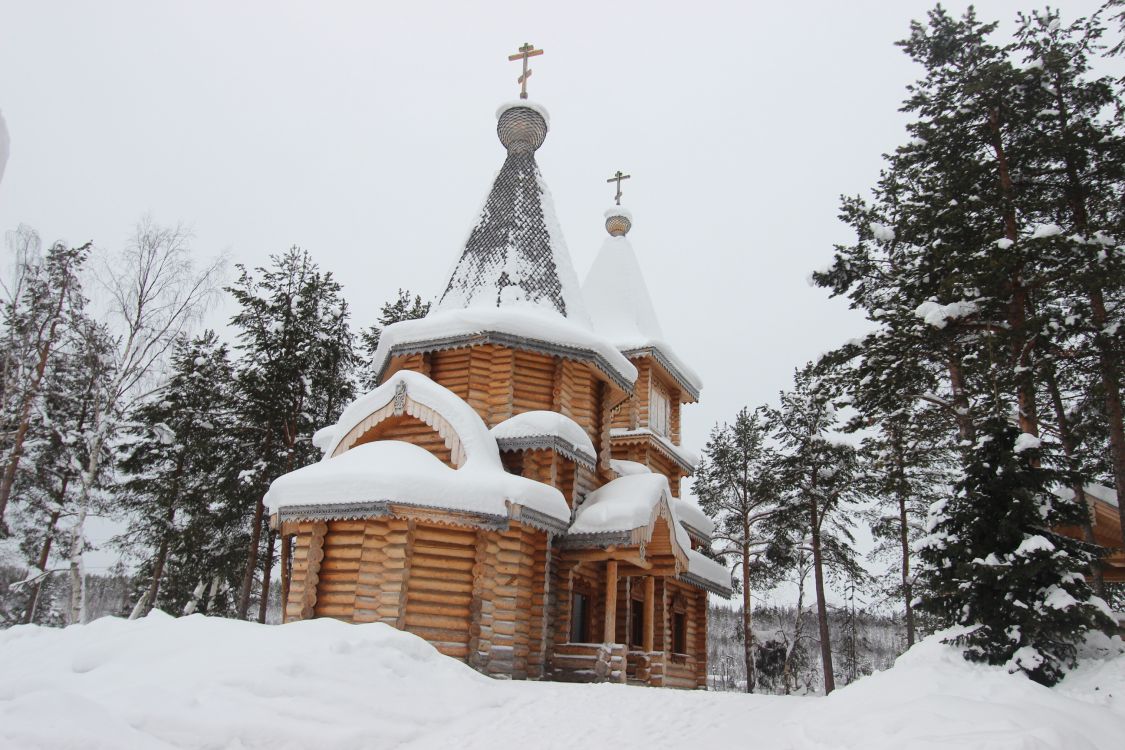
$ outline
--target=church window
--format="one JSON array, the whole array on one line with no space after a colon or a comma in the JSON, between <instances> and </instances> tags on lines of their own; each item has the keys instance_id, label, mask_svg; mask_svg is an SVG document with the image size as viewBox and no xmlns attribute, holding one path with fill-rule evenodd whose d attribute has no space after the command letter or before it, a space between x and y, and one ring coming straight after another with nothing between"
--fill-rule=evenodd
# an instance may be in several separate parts
<instances>
[{"instance_id":1,"label":"church window","mask_svg":"<svg viewBox=\"0 0 1125 750\"><path fill-rule=\"evenodd\" d=\"M586 595L575 592L572 599L570 630L570 643L584 643L589 642L588 618L589 612L589 599Z\"/></svg>"},{"instance_id":2,"label":"church window","mask_svg":"<svg viewBox=\"0 0 1125 750\"><path fill-rule=\"evenodd\" d=\"M631 632L630 645L634 647L642 647L644 643L644 633L645 627L643 602L635 600L633 600L631 610Z\"/></svg>"},{"instance_id":3,"label":"church window","mask_svg":"<svg viewBox=\"0 0 1125 750\"><path fill-rule=\"evenodd\" d=\"M650 391L649 414L649 426L652 431L663 436L667 436L669 431L670 415L670 398L668 392L658 384L654 383Z\"/></svg>"},{"instance_id":4,"label":"church window","mask_svg":"<svg viewBox=\"0 0 1125 750\"><path fill-rule=\"evenodd\" d=\"M683 654L687 653L686 637L687 629L685 612L674 612L672 616L672 649L674 653Z\"/></svg>"}]
</instances>

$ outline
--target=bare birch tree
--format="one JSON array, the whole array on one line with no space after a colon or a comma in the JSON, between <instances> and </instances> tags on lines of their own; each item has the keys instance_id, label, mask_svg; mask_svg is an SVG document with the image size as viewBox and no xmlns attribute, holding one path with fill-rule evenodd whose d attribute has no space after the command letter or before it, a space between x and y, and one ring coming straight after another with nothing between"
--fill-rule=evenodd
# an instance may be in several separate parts
<instances>
[{"instance_id":1,"label":"bare birch tree","mask_svg":"<svg viewBox=\"0 0 1125 750\"><path fill-rule=\"evenodd\" d=\"M106 259L99 280L107 298L106 321L114 328L115 342L110 355L112 374L94 407L89 428L83 437L86 459L79 477L80 496L77 517L71 530L70 559L71 596L68 620L73 623L86 621L84 560L86 524L94 500L95 484L107 452L107 445L122 414L151 391L151 379L178 336L198 320L215 297L224 261L221 257L196 267L189 244L192 235L181 225L164 228L146 217L139 222L124 249Z\"/></svg>"}]
</instances>

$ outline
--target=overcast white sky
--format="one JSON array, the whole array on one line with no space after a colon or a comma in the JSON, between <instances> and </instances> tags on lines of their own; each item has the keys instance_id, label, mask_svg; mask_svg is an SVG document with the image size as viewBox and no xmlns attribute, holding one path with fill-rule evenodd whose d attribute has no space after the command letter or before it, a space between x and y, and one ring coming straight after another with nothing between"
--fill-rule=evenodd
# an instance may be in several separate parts
<instances>
[{"instance_id":1,"label":"overcast white sky","mask_svg":"<svg viewBox=\"0 0 1125 750\"><path fill-rule=\"evenodd\" d=\"M25 223L52 239L116 248L142 213L193 227L200 256L226 251L233 261L257 266L294 243L343 281L357 327L367 325L400 286L431 297L439 292L504 154L495 136L494 109L517 95L518 66L505 58L526 40L547 51L533 62L530 96L550 109L552 129L538 156L580 277L585 275L604 236L602 212L613 200L606 178L619 168L631 174L623 202L634 214L633 240L669 341L705 380L702 403L685 411L685 444L700 449L712 425L744 406L774 400L799 365L864 330L862 319L805 282L808 272L829 262L833 243L851 240L835 217L839 194L863 192L877 179L881 154L905 140L899 102L917 72L894 44L933 4L916 0L828 2L414 2L20 2L0 0L0 107L11 135L11 156L0 186L0 231ZM981 16L1005 22L1035 3L988 0L977 4ZM1068 18L1097 9L1097 1L1067 0ZM947 2L959 13L968 3Z\"/></svg>"}]
</instances>

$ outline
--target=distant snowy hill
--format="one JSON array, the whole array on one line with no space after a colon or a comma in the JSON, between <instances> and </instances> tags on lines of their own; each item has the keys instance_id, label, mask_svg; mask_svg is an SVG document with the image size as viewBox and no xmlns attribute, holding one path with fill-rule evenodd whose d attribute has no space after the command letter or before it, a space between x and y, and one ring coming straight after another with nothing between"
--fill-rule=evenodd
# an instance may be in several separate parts
<instances>
[{"instance_id":1,"label":"distant snowy hill","mask_svg":"<svg viewBox=\"0 0 1125 750\"><path fill-rule=\"evenodd\" d=\"M733 747L897 750L904 748L1118 750L1125 735L1125 663L1120 640L1109 641L1059 686L1050 690L999 669L968 664L953 650L930 638L900 658L894 669L863 679L827 698L737 695L621 686L493 681L444 656L418 637L379 624L351 625L324 618L274 627L197 615L177 619L158 613L135 623L109 617L64 630L20 625L0 633L0 748L318 748L636 748Z\"/></svg>"}]
</instances>

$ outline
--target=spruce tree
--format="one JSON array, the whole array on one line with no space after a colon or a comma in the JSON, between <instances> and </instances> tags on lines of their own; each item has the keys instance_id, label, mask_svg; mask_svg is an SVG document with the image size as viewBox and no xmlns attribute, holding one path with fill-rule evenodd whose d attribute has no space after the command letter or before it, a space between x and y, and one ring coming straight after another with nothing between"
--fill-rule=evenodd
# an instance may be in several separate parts
<instances>
[{"instance_id":1,"label":"spruce tree","mask_svg":"<svg viewBox=\"0 0 1125 750\"><path fill-rule=\"evenodd\" d=\"M963 647L966 658L1020 671L1041 684L1054 685L1076 661L1076 646L1088 630L1112 625L1107 606L1092 594L1084 576L1095 553L1087 544L1050 532L1049 528L1079 523L1086 510L1077 498L1052 494L1051 489L1067 482L1060 471L1042 465L1047 456L1040 440L1012 426L1006 418L992 416L979 425L977 442L968 451L964 474L952 496L938 501L930 509L926 537L918 544L924 565L920 576L926 592L919 606L943 624L963 626L964 630L948 640Z\"/></svg>"},{"instance_id":2,"label":"spruce tree","mask_svg":"<svg viewBox=\"0 0 1125 750\"><path fill-rule=\"evenodd\" d=\"M144 585L133 614L140 615L154 607L182 613L197 585L209 585L216 576L229 589L236 585L240 569L223 540L229 540L242 517L225 511L242 497L238 480L242 466L249 462L235 417L233 369L226 348L211 330L198 337L177 342L170 360L170 375L164 385L134 411L118 467L121 479L114 489L118 508L127 514L128 524L118 543L143 559L137 574Z\"/></svg>"},{"instance_id":3,"label":"spruce tree","mask_svg":"<svg viewBox=\"0 0 1125 750\"><path fill-rule=\"evenodd\" d=\"M237 606L238 616L247 618L255 581L259 580L259 620L264 622L277 532L268 528L263 499L271 481L320 458L311 438L316 429L335 421L341 411L355 396L356 343L349 327L349 310L333 274L321 271L307 252L295 247L284 254L271 256L272 266L251 271L240 265L238 281L229 289L241 308L231 321L239 329L237 347L241 352L236 377L240 423L252 434L254 461L242 468L242 488L250 499L246 555Z\"/></svg>"}]
</instances>

